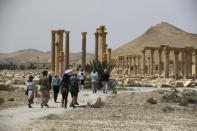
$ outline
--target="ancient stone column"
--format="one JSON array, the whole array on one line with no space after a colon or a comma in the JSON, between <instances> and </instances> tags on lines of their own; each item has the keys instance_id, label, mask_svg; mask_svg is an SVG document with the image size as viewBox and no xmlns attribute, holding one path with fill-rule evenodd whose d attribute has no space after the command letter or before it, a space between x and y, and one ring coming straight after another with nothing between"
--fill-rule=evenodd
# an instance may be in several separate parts
<instances>
[{"instance_id":1,"label":"ancient stone column","mask_svg":"<svg viewBox=\"0 0 197 131\"><path fill-rule=\"evenodd\" d=\"M104 32L103 37L103 52L106 53L108 52L106 51L107 49L106 38L107 32Z\"/></svg>"},{"instance_id":2,"label":"ancient stone column","mask_svg":"<svg viewBox=\"0 0 197 131\"><path fill-rule=\"evenodd\" d=\"M104 53L103 61L107 63L108 63L107 60L107 53Z\"/></svg>"},{"instance_id":3,"label":"ancient stone column","mask_svg":"<svg viewBox=\"0 0 197 131\"><path fill-rule=\"evenodd\" d=\"M197 80L197 50L195 50L195 77Z\"/></svg>"},{"instance_id":4,"label":"ancient stone column","mask_svg":"<svg viewBox=\"0 0 197 131\"><path fill-rule=\"evenodd\" d=\"M94 32L95 36L95 61L98 62L98 37L99 35L97 31L95 34Z\"/></svg>"},{"instance_id":5,"label":"ancient stone column","mask_svg":"<svg viewBox=\"0 0 197 131\"><path fill-rule=\"evenodd\" d=\"M151 52L150 63L150 75L153 75L153 64L154 54L154 50L152 48Z\"/></svg>"},{"instance_id":6,"label":"ancient stone column","mask_svg":"<svg viewBox=\"0 0 197 131\"><path fill-rule=\"evenodd\" d=\"M150 57L148 57L148 73L150 76Z\"/></svg>"},{"instance_id":7,"label":"ancient stone column","mask_svg":"<svg viewBox=\"0 0 197 131\"><path fill-rule=\"evenodd\" d=\"M161 74L161 57L162 49L159 49L158 52L158 72L160 76Z\"/></svg>"},{"instance_id":8,"label":"ancient stone column","mask_svg":"<svg viewBox=\"0 0 197 131\"><path fill-rule=\"evenodd\" d=\"M60 51L60 55L59 59L60 63L59 61L60 66L59 71L59 75L63 75L62 74L64 70L64 65L63 67L64 63L63 65L64 61L64 52L62 51Z\"/></svg>"},{"instance_id":9,"label":"ancient stone column","mask_svg":"<svg viewBox=\"0 0 197 131\"><path fill-rule=\"evenodd\" d=\"M179 56L179 51L178 50L174 50L174 68L175 78L177 81L179 73L179 67L178 69L179 65L179 58L178 60Z\"/></svg>"},{"instance_id":10,"label":"ancient stone column","mask_svg":"<svg viewBox=\"0 0 197 131\"><path fill-rule=\"evenodd\" d=\"M184 60L185 56L184 55L184 51L182 49L181 54L181 69L182 77L184 77L184 71L185 73L184 66Z\"/></svg>"},{"instance_id":11,"label":"ancient stone column","mask_svg":"<svg viewBox=\"0 0 197 131\"><path fill-rule=\"evenodd\" d=\"M64 30L58 30L58 36L57 34L59 46L59 51L62 51L63 49L63 36Z\"/></svg>"},{"instance_id":12,"label":"ancient stone column","mask_svg":"<svg viewBox=\"0 0 197 131\"><path fill-rule=\"evenodd\" d=\"M134 74L136 75L137 74L137 70L136 61L136 57L133 57L134 63Z\"/></svg>"},{"instance_id":13,"label":"ancient stone column","mask_svg":"<svg viewBox=\"0 0 197 131\"><path fill-rule=\"evenodd\" d=\"M66 35L66 39L65 48L65 69L68 69L69 67L69 37L70 31L65 31Z\"/></svg>"},{"instance_id":14,"label":"ancient stone column","mask_svg":"<svg viewBox=\"0 0 197 131\"><path fill-rule=\"evenodd\" d=\"M55 72L55 37L56 31L52 30L51 33L52 37L51 38L51 71L54 72Z\"/></svg>"},{"instance_id":15,"label":"ancient stone column","mask_svg":"<svg viewBox=\"0 0 197 131\"><path fill-rule=\"evenodd\" d=\"M39 66L39 57L37 57L37 67L36 65L37 69L41 68Z\"/></svg>"},{"instance_id":16,"label":"ancient stone column","mask_svg":"<svg viewBox=\"0 0 197 131\"><path fill-rule=\"evenodd\" d=\"M167 45L165 48L164 46L164 76L165 78L169 78L169 51L170 53L169 48Z\"/></svg>"},{"instance_id":17,"label":"ancient stone column","mask_svg":"<svg viewBox=\"0 0 197 131\"><path fill-rule=\"evenodd\" d=\"M55 74L59 74L59 45L57 41L55 44Z\"/></svg>"},{"instance_id":18,"label":"ancient stone column","mask_svg":"<svg viewBox=\"0 0 197 131\"><path fill-rule=\"evenodd\" d=\"M108 48L108 57L107 62L110 63L111 61L111 48Z\"/></svg>"},{"instance_id":19,"label":"ancient stone column","mask_svg":"<svg viewBox=\"0 0 197 131\"><path fill-rule=\"evenodd\" d=\"M145 50L142 50L142 74L145 75Z\"/></svg>"},{"instance_id":20,"label":"ancient stone column","mask_svg":"<svg viewBox=\"0 0 197 131\"><path fill-rule=\"evenodd\" d=\"M86 36L87 32L82 32L82 68L84 69L86 62Z\"/></svg>"},{"instance_id":21,"label":"ancient stone column","mask_svg":"<svg viewBox=\"0 0 197 131\"><path fill-rule=\"evenodd\" d=\"M188 56L187 51L185 48L184 57L184 64L185 62L184 67L184 78L187 79L188 79L189 75L188 70L188 58L187 60Z\"/></svg>"},{"instance_id":22,"label":"ancient stone column","mask_svg":"<svg viewBox=\"0 0 197 131\"><path fill-rule=\"evenodd\" d=\"M136 57L138 58L138 66L137 73L140 74L141 73L140 70L140 56Z\"/></svg>"}]
</instances>

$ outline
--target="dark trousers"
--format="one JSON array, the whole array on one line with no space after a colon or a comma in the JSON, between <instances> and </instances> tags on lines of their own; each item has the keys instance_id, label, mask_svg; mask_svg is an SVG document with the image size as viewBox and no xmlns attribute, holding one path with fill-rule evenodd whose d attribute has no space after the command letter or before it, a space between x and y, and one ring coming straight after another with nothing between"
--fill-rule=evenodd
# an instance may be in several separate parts
<instances>
[{"instance_id":1,"label":"dark trousers","mask_svg":"<svg viewBox=\"0 0 197 131\"><path fill-rule=\"evenodd\" d=\"M59 86L53 86L54 96L54 100L56 103L58 95L59 91Z\"/></svg>"},{"instance_id":2,"label":"dark trousers","mask_svg":"<svg viewBox=\"0 0 197 131\"><path fill-rule=\"evenodd\" d=\"M66 106L67 108L67 103L68 93L70 92L67 91L63 92L62 93L62 107L64 103L65 108Z\"/></svg>"}]
</instances>

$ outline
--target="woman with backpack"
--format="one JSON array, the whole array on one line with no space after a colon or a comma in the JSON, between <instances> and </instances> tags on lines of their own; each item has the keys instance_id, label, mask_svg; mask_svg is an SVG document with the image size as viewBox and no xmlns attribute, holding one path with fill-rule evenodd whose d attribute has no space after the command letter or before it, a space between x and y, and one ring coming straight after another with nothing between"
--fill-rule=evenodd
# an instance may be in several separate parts
<instances>
[{"instance_id":1,"label":"woman with backpack","mask_svg":"<svg viewBox=\"0 0 197 131\"><path fill-rule=\"evenodd\" d=\"M83 69L81 69L81 71L78 75L78 76L80 83L79 88L80 86L80 90L83 90L85 78L85 72L84 74Z\"/></svg>"},{"instance_id":2,"label":"woman with backpack","mask_svg":"<svg viewBox=\"0 0 197 131\"><path fill-rule=\"evenodd\" d=\"M59 94L59 89L60 79L58 75L54 75L56 76L52 78L52 83L54 94L54 102L56 103L57 102L58 92Z\"/></svg>"},{"instance_id":3,"label":"woman with backpack","mask_svg":"<svg viewBox=\"0 0 197 131\"><path fill-rule=\"evenodd\" d=\"M71 107L75 108L75 104L78 105L77 100L79 89L79 82L77 78L77 74L72 74L74 75L70 77L71 89L70 89L72 100L71 105L70 103L70 107Z\"/></svg>"},{"instance_id":4,"label":"woman with backpack","mask_svg":"<svg viewBox=\"0 0 197 131\"><path fill-rule=\"evenodd\" d=\"M63 77L63 78L60 83L60 85L62 96L62 107L68 108L67 107L67 101L69 90L70 83L70 79L68 74L65 74Z\"/></svg>"}]
</instances>

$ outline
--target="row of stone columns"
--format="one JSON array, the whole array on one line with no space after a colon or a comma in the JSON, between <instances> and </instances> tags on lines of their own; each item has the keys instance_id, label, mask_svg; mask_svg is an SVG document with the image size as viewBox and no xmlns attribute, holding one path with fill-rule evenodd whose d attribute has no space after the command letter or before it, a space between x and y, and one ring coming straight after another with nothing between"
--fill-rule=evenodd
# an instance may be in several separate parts
<instances>
[{"instance_id":1,"label":"row of stone columns","mask_svg":"<svg viewBox=\"0 0 197 131\"><path fill-rule=\"evenodd\" d=\"M106 38L107 32L104 31L106 30L105 26L99 26L101 27L97 28L95 34L94 32L95 38L95 61L98 62L98 60L102 63L103 61L107 61L105 62L110 63L111 59L111 48L108 48L107 50ZM99 49L98 47L99 45Z\"/></svg>"},{"instance_id":2,"label":"row of stone columns","mask_svg":"<svg viewBox=\"0 0 197 131\"><path fill-rule=\"evenodd\" d=\"M51 33L52 37L51 38L51 71L55 73L61 75L64 70L69 68L69 37L70 31L60 30L52 30ZM82 68L84 68L86 63L86 36L87 32L82 32L82 63ZM63 35L65 33L65 52L64 54L63 47Z\"/></svg>"},{"instance_id":3,"label":"row of stone columns","mask_svg":"<svg viewBox=\"0 0 197 131\"><path fill-rule=\"evenodd\" d=\"M118 57L118 61L115 60L111 61L112 63L117 64L115 65L119 68L127 69L129 73L127 74L136 74L134 75L142 73L141 72L141 65L140 60L141 62L141 56L137 55L139 56L135 55L129 55L125 57L124 56L120 56Z\"/></svg>"},{"instance_id":4,"label":"row of stone columns","mask_svg":"<svg viewBox=\"0 0 197 131\"><path fill-rule=\"evenodd\" d=\"M170 61L169 56L171 51L173 51L173 61L174 69L173 67L175 79L178 79L181 73L183 77L188 78L192 76L192 53L195 52L195 66L197 67L197 56L196 49L195 51L192 47L178 48L170 47L167 45L162 45L159 47L145 47L143 51L142 49L142 74L145 74L145 57L146 59L145 52L146 50L150 50L150 57L148 57L148 61L149 73L151 75L155 75L153 74L154 60L154 53L157 49L158 53L158 74L161 75L162 70L161 66L162 62L161 60L162 56L162 50L164 53L164 76L165 78L169 78L169 69ZM181 60L179 60L179 55L181 52ZM196 67L195 70L197 74L197 69Z\"/></svg>"}]
</instances>

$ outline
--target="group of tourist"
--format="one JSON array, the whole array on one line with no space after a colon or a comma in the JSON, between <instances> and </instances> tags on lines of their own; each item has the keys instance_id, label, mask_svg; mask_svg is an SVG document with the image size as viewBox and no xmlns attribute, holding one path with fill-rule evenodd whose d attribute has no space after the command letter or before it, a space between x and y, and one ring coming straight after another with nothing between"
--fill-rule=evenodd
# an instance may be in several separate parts
<instances>
[{"instance_id":1,"label":"group of tourist","mask_svg":"<svg viewBox=\"0 0 197 131\"><path fill-rule=\"evenodd\" d=\"M83 91L85 78L85 74L82 69L80 73L73 73L71 74L67 73L62 76L62 80L58 75L56 75L53 77L52 78L51 74L46 71L43 71L42 74L44 74L40 77L39 81L41 96L41 108L43 108L43 106L49 107L48 102L50 98L50 91L52 87L54 94L54 101L56 104L59 91L60 89L61 91L62 97L61 106L65 108L67 108L67 101L69 92L70 92L72 100L69 106L75 108L75 105L79 105L77 101L78 97L79 90ZM34 77L31 75L30 74L28 81L26 82L25 89L25 94L27 97L28 103L28 107L31 108L32 108L31 104L33 103L34 95L34 93L35 91L37 95L36 85L33 81ZM97 91L98 79L98 74L94 69L90 74L91 84L93 92L94 93L98 92ZM103 93L105 93L107 94L108 83L109 79L109 74L108 74L106 69L105 69L103 75L102 73L101 79L103 83Z\"/></svg>"}]
</instances>

